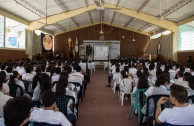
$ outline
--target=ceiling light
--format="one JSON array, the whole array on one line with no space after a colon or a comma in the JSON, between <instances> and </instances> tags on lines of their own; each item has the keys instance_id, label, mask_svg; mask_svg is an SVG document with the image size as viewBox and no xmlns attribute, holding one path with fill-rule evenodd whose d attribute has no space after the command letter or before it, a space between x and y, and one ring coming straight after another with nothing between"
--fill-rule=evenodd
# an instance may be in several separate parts
<instances>
[{"instance_id":1,"label":"ceiling light","mask_svg":"<svg viewBox=\"0 0 194 126\"><path fill-rule=\"evenodd\" d=\"M167 35L173 33L169 30L165 30L167 31L162 32L162 35Z\"/></svg>"},{"instance_id":2,"label":"ceiling light","mask_svg":"<svg viewBox=\"0 0 194 126\"><path fill-rule=\"evenodd\" d=\"M39 30L35 30L35 34L39 36L41 33L41 31Z\"/></svg>"},{"instance_id":3,"label":"ceiling light","mask_svg":"<svg viewBox=\"0 0 194 126\"><path fill-rule=\"evenodd\" d=\"M154 39L160 38L159 37L163 34L160 33L155 35L154 35L149 38Z\"/></svg>"},{"instance_id":4,"label":"ceiling light","mask_svg":"<svg viewBox=\"0 0 194 126\"><path fill-rule=\"evenodd\" d=\"M132 40L133 41L135 41L134 37Z\"/></svg>"},{"instance_id":5,"label":"ceiling light","mask_svg":"<svg viewBox=\"0 0 194 126\"><path fill-rule=\"evenodd\" d=\"M98 33L103 34L103 31L102 30Z\"/></svg>"}]
</instances>

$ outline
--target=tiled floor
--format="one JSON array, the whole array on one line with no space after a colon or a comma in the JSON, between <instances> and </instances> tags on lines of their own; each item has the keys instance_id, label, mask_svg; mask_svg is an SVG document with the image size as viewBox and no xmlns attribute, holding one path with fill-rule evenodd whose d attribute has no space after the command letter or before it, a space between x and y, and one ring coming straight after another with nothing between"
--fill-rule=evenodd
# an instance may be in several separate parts
<instances>
[{"instance_id":1,"label":"tiled floor","mask_svg":"<svg viewBox=\"0 0 194 126\"><path fill-rule=\"evenodd\" d=\"M86 95L82 103L80 103L79 110L79 118L77 124L77 126L137 126L137 119L138 118L133 115L132 114L132 118L128 119L128 114L130 106L130 102L129 100L124 102L124 106L120 106L119 100L117 94L118 93L114 94L110 87L106 87L108 74L101 69L97 69L96 73L92 75L91 76L91 81L87 88L86 93Z\"/></svg>"}]
</instances>

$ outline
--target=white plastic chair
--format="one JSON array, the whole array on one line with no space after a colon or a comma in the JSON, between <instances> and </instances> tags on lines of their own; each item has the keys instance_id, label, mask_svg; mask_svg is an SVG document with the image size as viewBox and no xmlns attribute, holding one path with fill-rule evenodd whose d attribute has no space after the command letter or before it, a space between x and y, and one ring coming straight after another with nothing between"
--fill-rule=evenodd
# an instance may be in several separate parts
<instances>
[{"instance_id":1,"label":"white plastic chair","mask_svg":"<svg viewBox=\"0 0 194 126\"><path fill-rule=\"evenodd\" d=\"M131 94L132 86L132 82L133 80L129 78L127 78L120 81L123 81L124 85L124 89L125 90L121 89L120 90L119 100L121 101L121 105L123 106L124 98L125 94Z\"/></svg>"}]
</instances>

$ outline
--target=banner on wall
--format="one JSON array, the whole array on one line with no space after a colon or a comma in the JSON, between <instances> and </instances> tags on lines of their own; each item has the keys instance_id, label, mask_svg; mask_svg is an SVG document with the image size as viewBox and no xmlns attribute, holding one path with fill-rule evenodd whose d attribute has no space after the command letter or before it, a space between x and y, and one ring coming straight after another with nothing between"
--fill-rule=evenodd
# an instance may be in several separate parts
<instances>
[{"instance_id":1,"label":"banner on wall","mask_svg":"<svg viewBox=\"0 0 194 126\"><path fill-rule=\"evenodd\" d=\"M52 52L53 42L53 37L52 36L47 34L41 33L41 38L42 48L42 52Z\"/></svg>"}]
</instances>

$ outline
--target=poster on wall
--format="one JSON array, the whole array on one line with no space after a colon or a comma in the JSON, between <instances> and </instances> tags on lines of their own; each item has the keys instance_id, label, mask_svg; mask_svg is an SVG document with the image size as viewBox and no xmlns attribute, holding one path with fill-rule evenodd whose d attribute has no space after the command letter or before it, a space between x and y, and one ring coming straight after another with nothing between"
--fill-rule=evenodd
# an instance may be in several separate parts
<instances>
[{"instance_id":1,"label":"poster on wall","mask_svg":"<svg viewBox=\"0 0 194 126\"><path fill-rule=\"evenodd\" d=\"M41 37L42 47L42 51L45 52L52 52L53 43L53 39L52 36L47 34L41 33Z\"/></svg>"}]
</instances>

